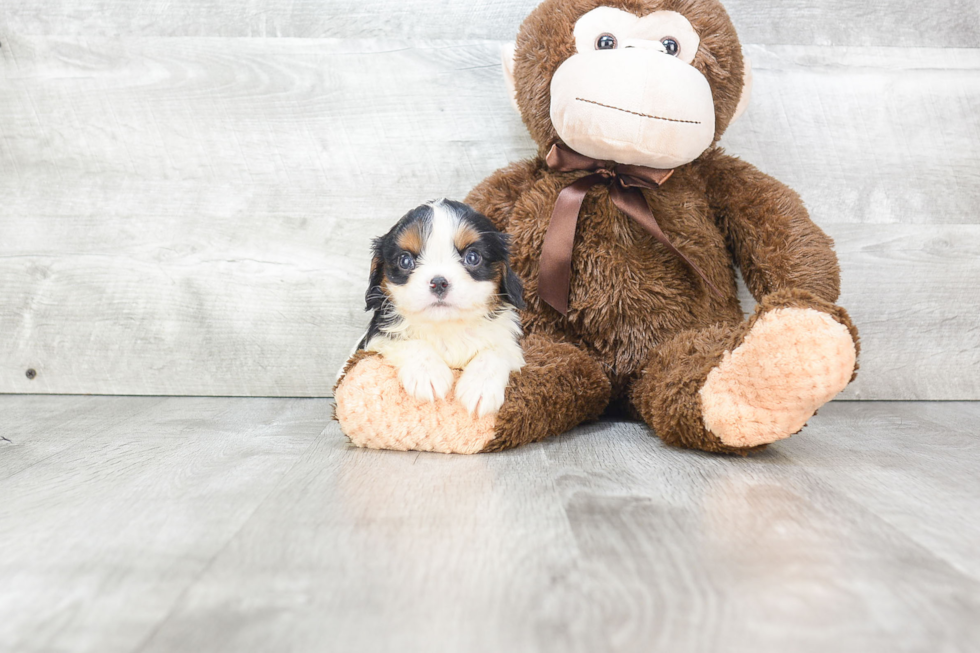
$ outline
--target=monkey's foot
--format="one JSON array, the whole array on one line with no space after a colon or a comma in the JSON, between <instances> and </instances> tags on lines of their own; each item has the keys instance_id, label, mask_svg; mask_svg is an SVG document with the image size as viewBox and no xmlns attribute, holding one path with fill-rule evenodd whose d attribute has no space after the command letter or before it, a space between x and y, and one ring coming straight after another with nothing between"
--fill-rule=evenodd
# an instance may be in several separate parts
<instances>
[{"instance_id":1,"label":"monkey's foot","mask_svg":"<svg viewBox=\"0 0 980 653\"><path fill-rule=\"evenodd\" d=\"M747 448L758 446L784 439L800 431L816 410L843 390L852 378L856 362L855 342L848 328L826 313L810 308L780 308L763 313L735 349L725 353L722 360L708 375L700 394L704 425L727 446Z\"/></svg>"}]
</instances>

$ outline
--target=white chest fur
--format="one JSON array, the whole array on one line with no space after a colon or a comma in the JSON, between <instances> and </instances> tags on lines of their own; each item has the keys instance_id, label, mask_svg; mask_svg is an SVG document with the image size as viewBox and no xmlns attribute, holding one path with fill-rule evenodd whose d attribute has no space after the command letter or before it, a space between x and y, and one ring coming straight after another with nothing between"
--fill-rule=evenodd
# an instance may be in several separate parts
<instances>
[{"instance_id":1,"label":"white chest fur","mask_svg":"<svg viewBox=\"0 0 980 653\"><path fill-rule=\"evenodd\" d=\"M506 358L518 370L523 364L523 358L518 342L521 332L519 317L514 309L508 308L491 317L482 316L472 319L417 323L409 320L402 320L372 339L366 346L367 351L375 351L387 357L398 357L398 351L410 342L428 345L450 368L463 369L478 354L485 351L494 351Z\"/></svg>"}]
</instances>

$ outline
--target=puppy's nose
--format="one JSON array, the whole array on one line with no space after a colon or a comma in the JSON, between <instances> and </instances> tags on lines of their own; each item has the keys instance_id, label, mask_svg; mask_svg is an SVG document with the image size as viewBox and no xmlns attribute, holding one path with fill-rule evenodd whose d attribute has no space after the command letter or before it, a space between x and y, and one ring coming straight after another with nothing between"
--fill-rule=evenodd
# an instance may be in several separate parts
<instances>
[{"instance_id":1,"label":"puppy's nose","mask_svg":"<svg viewBox=\"0 0 980 653\"><path fill-rule=\"evenodd\" d=\"M450 285L447 279L441 276L433 278L430 282L430 289L433 294L441 298L447 293Z\"/></svg>"}]
</instances>

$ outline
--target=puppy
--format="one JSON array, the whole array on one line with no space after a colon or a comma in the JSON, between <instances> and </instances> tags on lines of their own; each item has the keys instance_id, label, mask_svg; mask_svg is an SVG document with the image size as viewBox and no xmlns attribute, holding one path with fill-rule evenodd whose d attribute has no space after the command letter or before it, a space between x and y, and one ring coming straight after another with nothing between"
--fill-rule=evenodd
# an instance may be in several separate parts
<instances>
[{"instance_id":1,"label":"puppy","mask_svg":"<svg viewBox=\"0 0 980 653\"><path fill-rule=\"evenodd\" d=\"M374 240L370 284L366 296L367 311L375 311L369 329L358 348L380 353L397 369L400 382L409 394L421 400L444 399L454 383L453 368L464 370L455 387L455 398L472 414L482 417L499 411L511 373L525 365L519 339L522 333L518 310L524 308L522 284L509 265L508 237L498 231L487 218L463 203L441 199L410 211L384 236Z\"/></svg>"}]
</instances>

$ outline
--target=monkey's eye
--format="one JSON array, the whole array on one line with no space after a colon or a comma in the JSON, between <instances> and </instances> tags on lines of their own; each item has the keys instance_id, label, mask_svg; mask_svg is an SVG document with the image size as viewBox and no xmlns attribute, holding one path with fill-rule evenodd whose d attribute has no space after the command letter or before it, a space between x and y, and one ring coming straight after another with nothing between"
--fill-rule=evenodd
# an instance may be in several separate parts
<instances>
[{"instance_id":1,"label":"monkey's eye","mask_svg":"<svg viewBox=\"0 0 980 653\"><path fill-rule=\"evenodd\" d=\"M606 33L601 35L596 39L595 48L597 50L608 50L615 49L618 43L616 37L611 34Z\"/></svg>"},{"instance_id":2,"label":"monkey's eye","mask_svg":"<svg viewBox=\"0 0 980 653\"><path fill-rule=\"evenodd\" d=\"M680 48L678 42L672 38L668 37L661 41L662 45L666 48L666 53L672 56L677 56Z\"/></svg>"},{"instance_id":3,"label":"monkey's eye","mask_svg":"<svg viewBox=\"0 0 980 653\"><path fill-rule=\"evenodd\" d=\"M464 255L464 264L470 267L474 267L478 266L482 262L482 258L481 254L477 251L473 249L468 249Z\"/></svg>"},{"instance_id":4,"label":"monkey's eye","mask_svg":"<svg viewBox=\"0 0 980 653\"><path fill-rule=\"evenodd\" d=\"M398 260L398 265L402 270L411 271L416 267L416 263L414 257L410 254L406 252L401 255Z\"/></svg>"}]
</instances>

